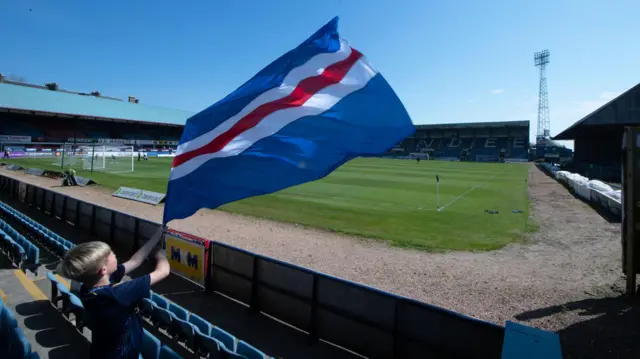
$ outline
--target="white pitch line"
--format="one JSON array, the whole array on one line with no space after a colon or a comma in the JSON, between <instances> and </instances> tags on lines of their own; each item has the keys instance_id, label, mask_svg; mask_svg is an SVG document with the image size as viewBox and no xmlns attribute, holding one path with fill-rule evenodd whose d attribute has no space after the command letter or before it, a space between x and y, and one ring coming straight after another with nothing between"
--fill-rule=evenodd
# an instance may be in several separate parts
<instances>
[{"instance_id":1,"label":"white pitch line","mask_svg":"<svg viewBox=\"0 0 640 359\"><path fill-rule=\"evenodd\" d=\"M506 170L506 168L501 171L490 178L482 182L468 190L452 200L436 210L438 212L442 211L443 210L450 205L454 203L465 196L469 193L485 184L493 179ZM508 168L512 166L507 167Z\"/></svg>"}]
</instances>

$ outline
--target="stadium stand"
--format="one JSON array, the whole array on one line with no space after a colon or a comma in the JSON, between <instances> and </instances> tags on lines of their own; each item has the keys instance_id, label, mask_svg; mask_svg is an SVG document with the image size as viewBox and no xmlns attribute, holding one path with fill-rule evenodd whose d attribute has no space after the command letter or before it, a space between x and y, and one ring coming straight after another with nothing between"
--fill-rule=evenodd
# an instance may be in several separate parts
<instances>
[{"instance_id":1,"label":"stadium stand","mask_svg":"<svg viewBox=\"0 0 640 359\"><path fill-rule=\"evenodd\" d=\"M167 340L183 342L185 346L194 352L206 356L221 357L256 358L264 359L269 357L261 351L220 328L215 326L193 313L190 313L179 305L166 299L157 293L151 292L150 297L144 299L140 306L143 317L154 328L164 330L167 336ZM52 272L47 272L47 278L51 284L51 303L81 331L87 325L82 304L78 297L72 293L67 288ZM146 330L143 345L143 358L158 358L161 352L161 341ZM165 355L177 355L167 347Z\"/></svg>"},{"instance_id":2,"label":"stadium stand","mask_svg":"<svg viewBox=\"0 0 640 359\"><path fill-rule=\"evenodd\" d=\"M573 151L565 146L557 142L550 139L544 138L539 138L536 143L535 148L535 158L544 160L548 162L559 163L567 163L572 159L573 155Z\"/></svg>"},{"instance_id":3,"label":"stadium stand","mask_svg":"<svg viewBox=\"0 0 640 359\"><path fill-rule=\"evenodd\" d=\"M142 105L134 98L124 101L104 96L97 92L89 94L62 90L57 86L40 86L3 80L0 75L0 143L4 146L20 144L39 149L38 143L47 144L46 149L60 148L53 144L70 143L86 143L91 142L103 144L131 145L144 149L153 149L159 145L168 149L177 146L186 119L192 116L193 112ZM43 156L55 154L38 152Z\"/></svg>"},{"instance_id":4,"label":"stadium stand","mask_svg":"<svg viewBox=\"0 0 640 359\"><path fill-rule=\"evenodd\" d=\"M249 358L269 358L265 354L245 342L238 339L222 329L212 325L197 315L189 312L179 305L151 291L150 297L140 303L141 310L153 327L166 330L169 338L175 340L184 340L186 346L195 352L210 353L226 353L230 355L235 355L238 349L250 354ZM64 315L73 322L78 330L82 331L87 325L86 318L81 300L66 287L52 272L47 272L47 278L51 284L51 302ZM8 215L23 224L25 232L32 238L39 238L42 244L56 251L61 256L74 246L73 244L3 202L0 202L0 216ZM28 251L21 249L30 245L37 251L37 248L9 226L4 221L0 220L0 228L4 228L12 234L14 238L23 238L20 242L11 241L20 249L17 253L21 261L25 255L29 261ZM7 254L14 258L14 253L10 250ZM153 358L159 357L154 354ZM201 345L206 342L210 344ZM238 346L241 341L243 345Z\"/></svg>"},{"instance_id":5,"label":"stadium stand","mask_svg":"<svg viewBox=\"0 0 640 359\"><path fill-rule=\"evenodd\" d=\"M4 221L0 219L0 230L1 242L0 246L3 252L15 265L24 270L28 269L33 272L36 272L39 266L39 249Z\"/></svg>"},{"instance_id":6,"label":"stadium stand","mask_svg":"<svg viewBox=\"0 0 640 359\"><path fill-rule=\"evenodd\" d=\"M18 322L10 309L5 304L1 297L0 300L0 358L15 359L38 359L40 358L38 354L31 351L31 345L25 336L23 330L18 326Z\"/></svg>"},{"instance_id":7,"label":"stadium stand","mask_svg":"<svg viewBox=\"0 0 640 359\"><path fill-rule=\"evenodd\" d=\"M21 231L31 239L41 244L61 257L71 248L73 247L73 243L65 239L36 222L2 202L0 202L0 217L6 218L7 216L11 219L18 222L22 225ZM0 220L0 226L3 224Z\"/></svg>"},{"instance_id":8,"label":"stadium stand","mask_svg":"<svg viewBox=\"0 0 640 359\"><path fill-rule=\"evenodd\" d=\"M417 125L415 134L409 137L388 151L386 156L407 158L428 157L432 159L451 160L459 160L493 162L502 160L523 162L528 160L529 144L529 121L516 121L514 122L502 122L430 125Z\"/></svg>"}]
</instances>

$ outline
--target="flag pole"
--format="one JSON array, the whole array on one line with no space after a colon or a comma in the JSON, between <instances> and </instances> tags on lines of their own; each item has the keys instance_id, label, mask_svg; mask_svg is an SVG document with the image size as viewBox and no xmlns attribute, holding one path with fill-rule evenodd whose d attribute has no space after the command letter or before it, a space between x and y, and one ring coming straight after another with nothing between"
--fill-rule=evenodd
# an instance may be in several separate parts
<instances>
[{"instance_id":1,"label":"flag pole","mask_svg":"<svg viewBox=\"0 0 640 359\"><path fill-rule=\"evenodd\" d=\"M440 207L439 196L439 181L437 181L436 185L436 189L437 205L437 209L441 208Z\"/></svg>"},{"instance_id":2,"label":"flag pole","mask_svg":"<svg viewBox=\"0 0 640 359\"><path fill-rule=\"evenodd\" d=\"M440 176L436 175L436 190L437 204L437 208L435 209L439 209L440 208L439 193L439 177Z\"/></svg>"}]
</instances>

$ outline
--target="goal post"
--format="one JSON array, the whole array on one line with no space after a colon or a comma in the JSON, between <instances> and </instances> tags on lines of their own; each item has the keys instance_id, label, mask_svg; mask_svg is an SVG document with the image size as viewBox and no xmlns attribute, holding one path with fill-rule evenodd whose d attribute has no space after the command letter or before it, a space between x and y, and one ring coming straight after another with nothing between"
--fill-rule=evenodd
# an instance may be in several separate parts
<instances>
[{"instance_id":1,"label":"goal post","mask_svg":"<svg viewBox=\"0 0 640 359\"><path fill-rule=\"evenodd\" d=\"M82 167L82 149L78 148L82 146L76 146L72 144L61 144L59 148L55 150L55 160L53 164L62 168L66 167L77 168Z\"/></svg>"},{"instance_id":2,"label":"goal post","mask_svg":"<svg viewBox=\"0 0 640 359\"><path fill-rule=\"evenodd\" d=\"M53 165L61 169L72 168L90 171L100 171L111 173L135 172L135 158L137 154L134 150L134 146L128 145L98 144L87 143L83 144L54 142L22 142L18 143L0 142L0 154L3 158L8 156L10 159L33 160L33 166L37 167L38 163L42 164Z\"/></svg>"},{"instance_id":3,"label":"goal post","mask_svg":"<svg viewBox=\"0 0 640 359\"><path fill-rule=\"evenodd\" d=\"M83 169L93 171L99 171L111 173L135 172L134 150L133 146L94 145L96 146L85 146L89 148L83 149Z\"/></svg>"},{"instance_id":4,"label":"goal post","mask_svg":"<svg viewBox=\"0 0 640 359\"><path fill-rule=\"evenodd\" d=\"M118 146L97 144L93 145L64 144L56 154L56 160L54 164L64 168L68 167L81 169L93 172L98 171L110 173L114 173L131 172L135 171L134 152L133 146Z\"/></svg>"}]
</instances>

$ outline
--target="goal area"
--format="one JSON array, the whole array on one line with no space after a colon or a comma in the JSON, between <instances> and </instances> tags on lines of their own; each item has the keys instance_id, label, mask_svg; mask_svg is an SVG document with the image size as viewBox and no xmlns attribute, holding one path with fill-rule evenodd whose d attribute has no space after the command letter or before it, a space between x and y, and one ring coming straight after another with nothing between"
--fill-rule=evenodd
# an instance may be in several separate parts
<instances>
[{"instance_id":1,"label":"goal area","mask_svg":"<svg viewBox=\"0 0 640 359\"><path fill-rule=\"evenodd\" d=\"M77 145L65 144L60 154L56 159L55 164L64 167L80 168L91 171L99 171L111 173L135 172L134 162L134 151L133 146L89 145Z\"/></svg>"}]
</instances>

